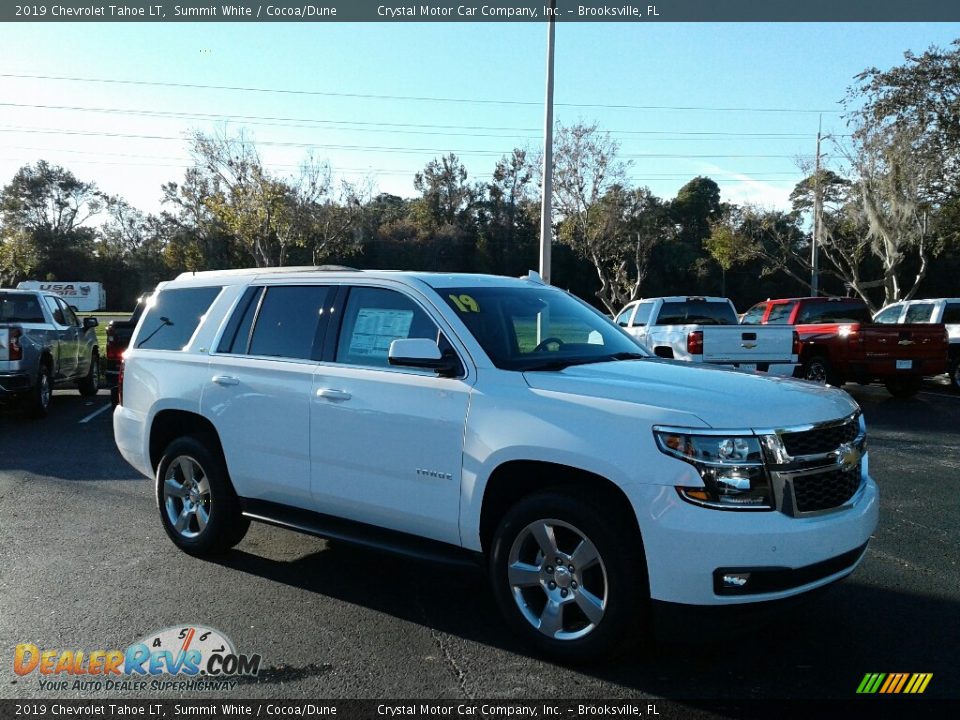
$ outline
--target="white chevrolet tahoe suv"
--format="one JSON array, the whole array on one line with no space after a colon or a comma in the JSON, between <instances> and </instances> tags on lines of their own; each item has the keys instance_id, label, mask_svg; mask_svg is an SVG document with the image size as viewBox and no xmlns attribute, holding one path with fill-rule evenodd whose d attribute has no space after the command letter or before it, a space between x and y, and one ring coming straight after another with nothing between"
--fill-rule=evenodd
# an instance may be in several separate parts
<instances>
[{"instance_id":1,"label":"white chevrolet tahoe suv","mask_svg":"<svg viewBox=\"0 0 960 720\"><path fill-rule=\"evenodd\" d=\"M186 274L158 286L125 354L113 431L121 453L138 471L155 480L160 519L172 542L190 554L220 552L240 542L252 520L435 560L483 560L505 619L542 650L570 660L595 655L628 637L652 602L700 606L740 605L794 596L849 575L861 560L878 517L878 490L868 471L864 422L856 403L843 391L808 383L653 358L617 325L578 299L539 280L473 275L287 268Z\"/></svg>"}]
</instances>

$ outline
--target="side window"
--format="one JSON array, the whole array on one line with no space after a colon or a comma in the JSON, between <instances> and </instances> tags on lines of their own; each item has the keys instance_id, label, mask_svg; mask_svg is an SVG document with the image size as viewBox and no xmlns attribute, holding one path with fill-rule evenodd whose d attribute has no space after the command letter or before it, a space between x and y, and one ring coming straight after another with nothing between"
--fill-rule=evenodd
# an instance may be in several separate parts
<instances>
[{"instance_id":1,"label":"side window","mask_svg":"<svg viewBox=\"0 0 960 720\"><path fill-rule=\"evenodd\" d=\"M771 305L769 314L767 318L767 324L789 324L790 317L793 311L796 306L796 302L788 302L786 303L778 303Z\"/></svg>"},{"instance_id":2,"label":"side window","mask_svg":"<svg viewBox=\"0 0 960 720\"><path fill-rule=\"evenodd\" d=\"M746 312L741 320L741 324L746 325L760 324L762 320L766 307L766 303L759 303L751 308Z\"/></svg>"},{"instance_id":3,"label":"side window","mask_svg":"<svg viewBox=\"0 0 960 720\"><path fill-rule=\"evenodd\" d=\"M616 320L617 324L622 327L628 327L629 325L630 318L633 313L636 306L630 305L622 311Z\"/></svg>"},{"instance_id":4,"label":"side window","mask_svg":"<svg viewBox=\"0 0 960 720\"><path fill-rule=\"evenodd\" d=\"M883 310L874 318L873 322L880 324L895 324L898 320L903 306L899 304L895 304Z\"/></svg>"},{"instance_id":5,"label":"side window","mask_svg":"<svg viewBox=\"0 0 960 720\"><path fill-rule=\"evenodd\" d=\"M960 303L947 303L944 309L942 322L945 324L960 324Z\"/></svg>"},{"instance_id":6,"label":"side window","mask_svg":"<svg viewBox=\"0 0 960 720\"><path fill-rule=\"evenodd\" d=\"M69 305L63 299L58 299L58 304L61 306L65 323L69 326L77 326L80 324L75 313Z\"/></svg>"},{"instance_id":7,"label":"side window","mask_svg":"<svg viewBox=\"0 0 960 720\"><path fill-rule=\"evenodd\" d=\"M66 325L66 319L62 310L61 306L57 303L56 299L50 296L44 296L44 300L53 317L55 323L62 326Z\"/></svg>"},{"instance_id":8,"label":"side window","mask_svg":"<svg viewBox=\"0 0 960 720\"><path fill-rule=\"evenodd\" d=\"M395 291L378 288L354 287L350 291L345 310L335 358L336 362L348 364L379 367L388 367L387 355L391 342L396 339L411 338L421 338L438 339L438 328L420 307L405 295Z\"/></svg>"},{"instance_id":9,"label":"side window","mask_svg":"<svg viewBox=\"0 0 960 720\"><path fill-rule=\"evenodd\" d=\"M904 323L929 323L934 307L932 303L924 303L920 304L911 304L908 308L905 317Z\"/></svg>"},{"instance_id":10,"label":"side window","mask_svg":"<svg viewBox=\"0 0 960 720\"><path fill-rule=\"evenodd\" d=\"M180 351L187 344L199 325L201 319L222 289L219 285L215 287L165 289L155 296L142 321L136 344L136 348Z\"/></svg>"},{"instance_id":11,"label":"side window","mask_svg":"<svg viewBox=\"0 0 960 720\"><path fill-rule=\"evenodd\" d=\"M637 306L637 310L634 319L634 325L639 326L644 326L648 324L654 303L648 302L646 303L641 303Z\"/></svg>"},{"instance_id":12,"label":"side window","mask_svg":"<svg viewBox=\"0 0 960 720\"><path fill-rule=\"evenodd\" d=\"M250 338L250 333L255 315L259 307L264 287L250 287L244 293L237 305L224 331L217 349L218 353L227 353L246 354L249 346Z\"/></svg>"},{"instance_id":13,"label":"side window","mask_svg":"<svg viewBox=\"0 0 960 720\"><path fill-rule=\"evenodd\" d=\"M266 289L256 317L249 348L249 355L280 357L295 359L319 359L319 336L329 316L329 302L331 286L273 286Z\"/></svg>"}]
</instances>

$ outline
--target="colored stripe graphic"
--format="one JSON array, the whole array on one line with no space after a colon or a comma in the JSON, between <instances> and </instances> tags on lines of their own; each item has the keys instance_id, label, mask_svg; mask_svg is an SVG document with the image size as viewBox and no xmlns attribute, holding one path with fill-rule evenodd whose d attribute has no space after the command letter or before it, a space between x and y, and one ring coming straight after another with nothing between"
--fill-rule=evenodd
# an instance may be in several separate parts
<instances>
[{"instance_id":1,"label":"colored stripe graphic","mask_svg":"<svg viewBox=\"0 0 960 720\"><path fill-rule=\"evenodd\" d=\"M924 693L932 678L932 673L865 673L856 691L857 694L920 694Z\"/></svg>"}]
</instances>

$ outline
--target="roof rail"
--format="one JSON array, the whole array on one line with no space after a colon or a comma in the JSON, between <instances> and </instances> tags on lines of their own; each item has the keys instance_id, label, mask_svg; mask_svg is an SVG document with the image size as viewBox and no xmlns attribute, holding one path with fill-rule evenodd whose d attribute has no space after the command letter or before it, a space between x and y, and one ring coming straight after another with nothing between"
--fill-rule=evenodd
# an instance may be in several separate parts
<instances>
[{"instance_id":1,"label":"roof rail","mask_svg":"<svg viewBox=\"0 0 960 720\"><path fill-rule=\"evenodd\" d=\"M321 265L317 266L274 266L258 268L243 268L218 270L190 271L183 272L177 276L176 280L187 279L194 277L238 276L249 275L277 274L284 273L341 271L360 272L360 270L351 267L336 265Z\"/></svg>"}]
</instances>

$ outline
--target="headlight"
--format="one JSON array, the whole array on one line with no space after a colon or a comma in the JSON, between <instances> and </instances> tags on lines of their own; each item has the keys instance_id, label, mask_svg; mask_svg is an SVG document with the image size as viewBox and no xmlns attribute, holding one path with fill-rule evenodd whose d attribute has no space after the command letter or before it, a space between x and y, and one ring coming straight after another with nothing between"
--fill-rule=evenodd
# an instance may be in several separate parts
<instances>
[{"instance_id":1,"label":"headlight","mask_svg":"<svg viewBox=\"0 0 960 720\"><path fill-rule=\"evenodd\" d=\"M676 429L655 428L654 433L658 446L662 452L687 462L696 468L705 487L678 487L677 491L683 499L695 504L714 508L740 510L768 510L774 507L769 480L763 465L763 458L759 438L753 435L703 435Z\"/></svg>"}]
</instances>

